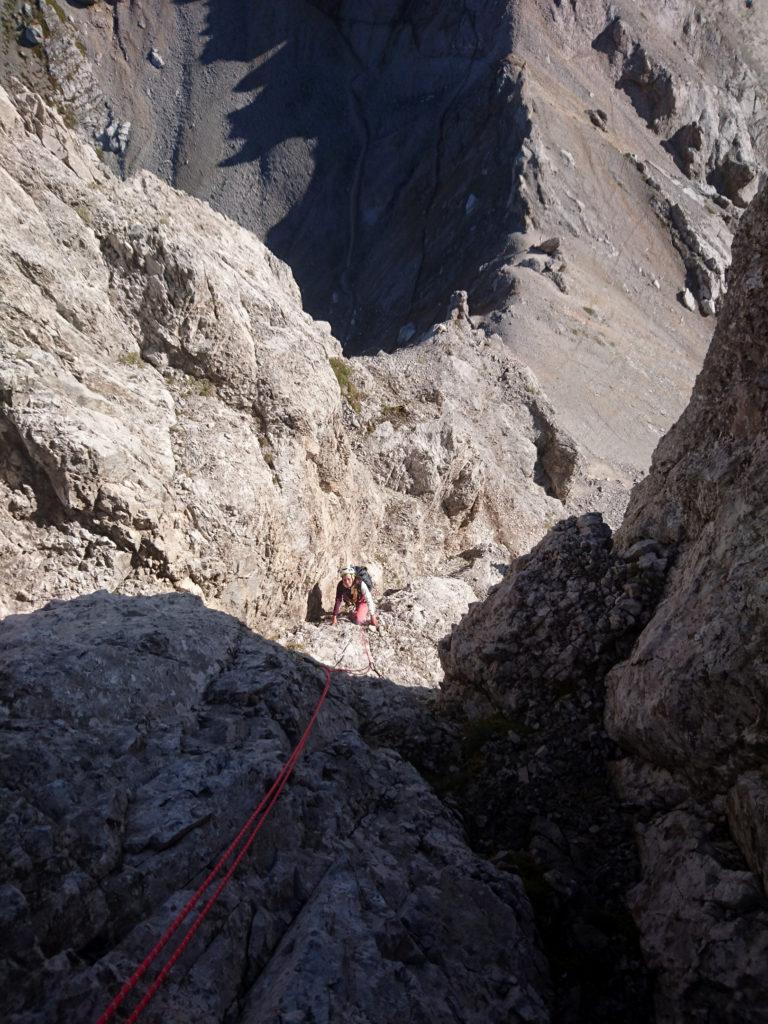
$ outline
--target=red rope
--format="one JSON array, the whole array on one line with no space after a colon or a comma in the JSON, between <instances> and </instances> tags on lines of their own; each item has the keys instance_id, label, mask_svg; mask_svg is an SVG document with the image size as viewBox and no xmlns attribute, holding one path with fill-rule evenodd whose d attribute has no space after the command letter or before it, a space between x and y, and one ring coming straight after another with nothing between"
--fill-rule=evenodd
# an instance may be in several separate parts
<instances>
[{"instance_id":1,"label":"red rope","mask_svg":"<svg viewBox=\"0 0 768 1024\"><path fill-rule=\"evenodd\" d=\"M368 668L378 676L380 675L374 664L371 652L369 640L365 627L361 624L360 629L360 641L368 662Z\"/></svg>"},{"instance_id":2,"label":"red rope","mask_svg":"<svg viewBox=\"0 0 768 1024\"><path fill-rule=\"evenodd\" d=\"M220 872L229 858L249 831L245 842L213 893L204 905L141 1000L128 1018L126 1024L133 1024L154 996L175 964L179 959L247 853L285 787L304 748L330 688L331 680L331 669L325 665L325 686L304 732L272 785L201 885L174 919L155 945L98 1019L97 1024L104 1024L111 1020L120 1006L165 947Z\"/></svg>"}]
</instances>

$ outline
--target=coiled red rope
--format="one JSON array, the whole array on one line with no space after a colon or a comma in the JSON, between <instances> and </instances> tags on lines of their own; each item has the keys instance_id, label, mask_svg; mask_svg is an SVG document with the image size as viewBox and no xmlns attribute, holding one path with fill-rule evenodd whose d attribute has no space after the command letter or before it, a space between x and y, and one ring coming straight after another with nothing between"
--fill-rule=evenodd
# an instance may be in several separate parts
<instances>
[{"instance_id":1,"label":"coiled red rope","mask_svg":"<svg viewBox=\"0 0 768 1024\"><path fill-rule=\"evenodd\" d=\"M98 1019L97 1024L107 1024L203 897L208 888L224 867L242 841L242 846L216 888L201 909L140 1001L127 1019L126 1024L134 1024L162 985L176 962L180 958L247 853L285 787L299 759L330 689L332 669L325 666L325 686L304 732L270 788L220 858L206 878Z\"/></svg>"}]
</instances>

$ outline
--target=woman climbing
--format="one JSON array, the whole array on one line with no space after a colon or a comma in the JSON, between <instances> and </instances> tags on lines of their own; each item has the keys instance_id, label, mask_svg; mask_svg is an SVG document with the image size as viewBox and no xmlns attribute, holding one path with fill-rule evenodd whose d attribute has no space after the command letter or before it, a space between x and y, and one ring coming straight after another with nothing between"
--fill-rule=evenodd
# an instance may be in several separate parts
<instances>
[{"instance_id":1,"label":"woman climbing","mask_svg":"<svg viewBox=\"0 0 768 1024\"><path fill-rule=\"evenodd\" d=\"M359 625L363 625L366 621L370 612L370 621L374 629L378 627L375 604L370 587L353 566L347 566L340 571L341 578L337 586L336 595L332 618L332 625L336 624L341 605L345 604L345 610L350 610L350 618Z\"/></svg>"}]
</instances>

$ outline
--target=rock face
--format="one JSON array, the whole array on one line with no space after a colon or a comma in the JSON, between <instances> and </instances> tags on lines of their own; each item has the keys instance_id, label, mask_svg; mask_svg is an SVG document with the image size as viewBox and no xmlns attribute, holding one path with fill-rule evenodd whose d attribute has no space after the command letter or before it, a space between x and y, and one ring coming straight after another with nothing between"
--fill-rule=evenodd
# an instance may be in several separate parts
<instances>
[{"instance_id":1,"label":"rock face","mask_svg":"<svg viewBox=\"0 0 768 1024\"><path fill-rule=\"evenodd\" d=\"M343 670L397 680L403 685L437 687L443 677L437 650L438 644L462 618L476 599L475 591L464 579L439 577L418 577L399 590L388 590L377 602L378 632L372 630L361 636L359 628L342 615L334 628L327 621L316 624L306 623L284 632L278 639L289 648L303 651L326 664L336 665Z\"/></svg>"},{"instance_id":2,"label":"rock face","mask_svg":"<svg viewBox=\"0 0 768 1024\"><path fill-rule=\"evenodd\" d=\"M736 242L725 301L711 346L688 408L657 449L649 476L634 490L623 526L614 539L596 516L562 522L527 557L521 558L481 606L473 607L441 648L448 696L475 717L491 708L541 726L557 714L548 708L560 692L591 700L605 679L605 721L608 734L630 756L610 767L626 809L635 816L642 877L627 893L649 969L656 971L656 1020L673 1024L697 1020L764 1021L768 993L766 867L768 816L765 649L768 614L765 597L768 473L766 425L768 190L764 190L745 213ZM560 716L559 748L579 742L565 716ZM519 754L506 752L496 761L519 768ZM563 757L546 756L548 769L563 772ZM532 762L529 746L524 778L529 785Z\"/></svg>"},{"instance_id":3,"label":"rock face","mask_svg":"<svg viewBox=\"0 0 768 1024\"><path fill-rule=\"evenodd\" d=\"M442 644L441 657L446 676L445 690L460 696L476 690L496 708L511 712L524 706L538 692L553 693L558 686L575 687L599 684L607 671L630 650L632 642L649 619L663 584L667 561L662 548L657 544L635 545L622 558L613 553L611 530L596 513L561 521L530 554L519 559L505 579L493 589L484 603L476 605Z\"/></svg>"},{"instance_id":4,"label":"rock face","mask_svg":"<svg viewBox=\"0 0 768 1024\"><path fill-rule=\"evenodd\" d=\"M293 745L323 682L312 656L345 668L275 824L152 1011L155 1020L302 1021L311 1009L329 1020L545 1021L646 1024L653 971L658 1024L765 1022L768 993L768 745L766 701L766 484L768 191L744 214L729 276L731 236L767 165L765 23L751 5L728 19L721 0L666 0L655 23L641 5L377 1L365 19L348 3L231 4L60 5L37 0L2 13L1 65L46 90L48 104L18 82L0 97L0 631L2 1014L15 1024L92 1019L173 916ZM340 561L379 567L382 633L323 623ZM617 535L627 489L683 403L700 364L707 325L695 312L721 319L688 410L663 441ZM299 280L249 232L161 177L235 215L289 260ZM134 176L120 183L71 126L99 139L104 161ZM518 873L523 875L553 979L551 989ZM286 642L290 653L248 631L255 624Z\"/></svg>"},{"instance_id":5,"label":"rock face","mask_svg":"<svg viewBox=\"0 0 768 1024\"><path fill-rule=\"evenodd\" d=\"M765 125L758 111L765 95L765 75L754 47L743 46L737 34L755 28L754 19L744 19L743 26L730 26L733 36L716 30L706 10L691 10L682 4L669 4L663 15L664 27L690 55L692 63L711 72L715 60L719 65L716 82L708 80L706 74L682 75L676 66L678 62L668 51L668 40L657 37L643 15L614 14L592 45L607 55L616 76L616 87L627 93L636 110L654 132L663 137L666 146L688 178L704 180L728 201L744 208L757 191L760 162L753 147L753 137L761 148L765 142Z\"/></svg>"},{"instance_id":6,"label":"rock face","mask_svg":"<svg viewBox=\"0 0 768 1024\"><path fill-rule=\"evenodd\" d=\"M614 737L637 758L671 772L690 797L658 795L656 816L642 835L643 882L633 894L634 907L650 957L661 970L660 1011L662 1020L694 1020L704 1007L724 1020L763 1020L768 981L765 965L768 907L765 897L766 801L766 669L764 660L768 623L765 595L768 474L766 302L768 195L764 190L745 215L736 241L728 293L713 341L688 409L658 447L649 477L636 489L618 542L624 545L643 535L676 551L664 598L629 658L608 676L607 726ZM637 786L627 786L627 799L638 801Z\"/></svg>"},{"instance_id":7,"label":"rock face","mask_svg":"<svg viewBox=\"0 0 768 1024\"><path fill-rule=\"evenodd\" d=\"M473 844L490 856L521 871L534 900L538 924L553 971L556 1019L564 1021L648 1021L652 1016L652 989L624 903L624 892L637 881L638 867L630 812L617 805L611 763L619 753L603 727L604 673L630 650L633 641L651 615L663 584L666 561L659 546L648 541L620 556L613 552L611 530L596 513L561 521L530 554L519 559L482 604L474 605L439 649L446 676L441 686L446 705L467 722L457 772L444 775L439 786L462 809Z\"/></svg>"},{"instance_id":8,"label":"rock face","mask_svg":"<svg viewBox=\"0 0 768 1024\"><path fill-rule=\"evenodd\" d=\"M441 320L454 292L467 292L469 313L534 372L591 475L609 492L597 507L609 513L617 489L627 490L646 467L657 441L681 411L703 356L710 328L696 316L681 317L676 295L689 287L699 312L709 316L719 308L733 227L765 164L766 27L762 8L737 7L723 16L723 0L667 0L655 19L640 5L584 0L577 4L514 0L401 3L377 0L363 17L356 2L267 3L257 12L237 2L164 4L134 0L129 13L119 4L70 5L62 17L60 6L36 0L27 14L8 11L6 36L0 35L0 70L20 76L29 89L46 92L69 120L96 136L112 164L128 175L147 168L253 230L292 267L311 315L330 321L347 354L403 347ZM32 18L45 23L45 40L24 58L15 33ZM538 246L558 238L554 253Z\"/></svg>"},{"instance_id":9,"label":"rock face","mask_svg":"<svg viewBox=\"0 0 768 1024\"><path fill-rule=\"evenodd\" d=\"M7 1022L92 1022L155 941L267 788L300 735L323 688L323 674L315 664L266 642L223 613L208 610L193 596L125 597L101 592L24 616L8 616L0 627L2 759L0 1009ZM395 751L363 740L371 696L348 677L337 675L307 751L254 848L144 1017L148 1021L299 1021L322 1016L335 1021L433 1020L545 1022L546 966L534 939L530 908L517 878L492 866L467 850L457 820Z\"/></svg>"},{"instance_id":10,"label":"rock face","mask_svg":"<svg viewBox=\"0 0 768 1024\"><path fill-rule=\"evenodd\" d=\"M620 535L621 544L649 535L664 545L676 545L676 562L664 600L630 660L611 677L610 725L615 734L637 752L668 767L691 771L717 786L726 785L743 770L757 766L763 759L764 668L760 654L768 638L764 588L765 495L768 478L766 423L766 365L765 245L768 238L768 197L764 192L749 210L736 243L730 295L688 409L657 449L650 476L637 488Z\"/></svg>"},{"instance_id":11,"label":"rock face","mask_svg":"<svg viewBox=\"0 0 768 1024\"><path fill-rule=\"evenodd\" d=\"M326 325L304 314L291 273L248 232L146 173L121 184L42 101L26 93L0 96L0 166L6 199L2 209L3 291L0 411L2 556L0 609L6 613L102 587L129 593L187 590L253 624L306 616L319 593L329 598L338 564L351 558L384 563L389 587L416 575L450 575L462 553L496 543L502 562L526 549L565 508L582 509L596 493L576 449L535 379L498 338L463 316L436 326L415 346L397 354L348 363ZM622 492L606 489L606 503L620 514Z\"/></svg>"},{"instance_id":12,"label":"rock face","mask_svg":"<svg viewBox=\"0 0 768 1024\"><path fill-rule=\"evenodd\" d=\"M98 587L192 589L253 620L266 593L256 581L268 567L278 522L293 506L294 563L306 558L307 536L320 530L329 480L344 480L348 462L341 421L341 399L329 358L340 351L329 333L302 313L291 276L255 239L196 202L177 195L149 175L122 187L101 167L92 149L79 145L54 113L30 96L22 100L19 114L3 93L0 156L6 199L3 218L5 321L1 412L5 506L5 587L4 610ZM286 598L296 600L309 564L286 583ZM331 544L341 544L342 534L329 523L322 528ZM199 238L206 237L209 255L200 250ZM344 497L330 499L344 509Z\"/></svg>"}]
</instances>

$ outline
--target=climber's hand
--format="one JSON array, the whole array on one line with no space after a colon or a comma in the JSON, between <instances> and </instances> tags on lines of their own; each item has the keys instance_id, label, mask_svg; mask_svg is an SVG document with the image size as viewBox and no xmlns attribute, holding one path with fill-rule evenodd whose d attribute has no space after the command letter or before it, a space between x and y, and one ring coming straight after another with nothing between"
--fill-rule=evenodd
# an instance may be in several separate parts
<instances>
[{"instance_id":1,"label":"climber's hand","mask_svg":"<svg viewBox=\"0 0 768 1024\"><path fill-rule=\"evenodd\" d=\"M331 625L335 626L337 623L337 618L334 614L334 616L332 616Z\"/></svg>"}]
</instances>

